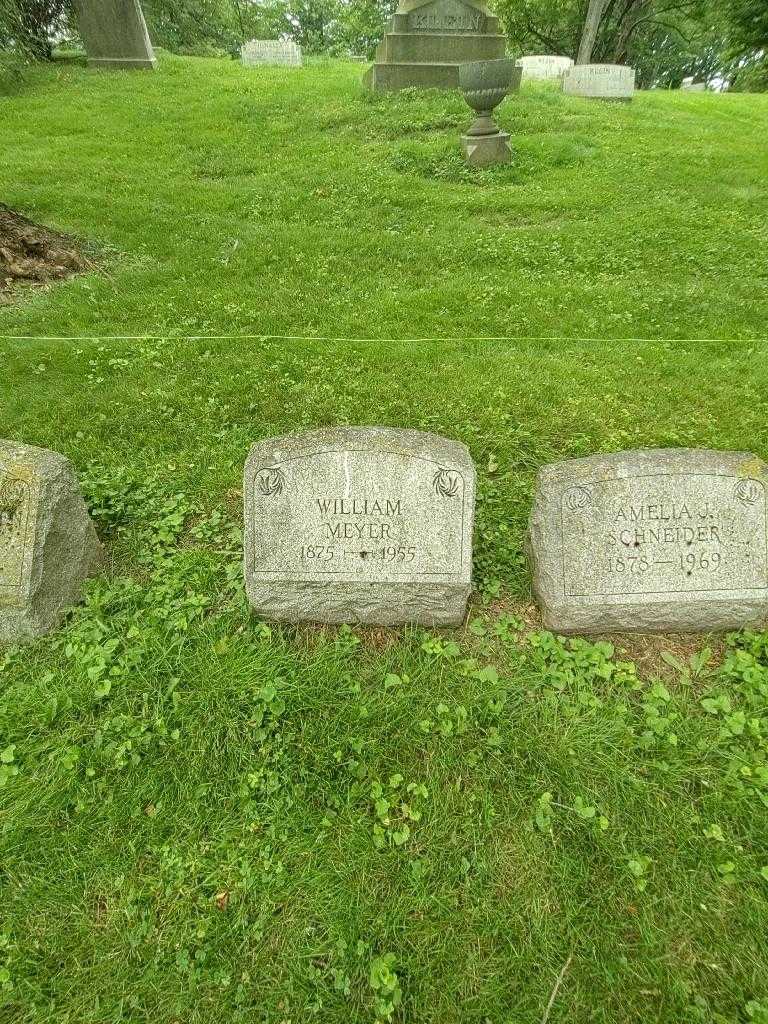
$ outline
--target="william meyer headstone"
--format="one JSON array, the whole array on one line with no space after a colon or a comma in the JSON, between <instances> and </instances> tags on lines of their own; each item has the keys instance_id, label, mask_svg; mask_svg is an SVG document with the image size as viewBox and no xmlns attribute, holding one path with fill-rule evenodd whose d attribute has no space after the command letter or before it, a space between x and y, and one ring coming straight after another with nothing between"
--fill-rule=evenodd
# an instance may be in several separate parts
<instances>
[{"instance_id":1,"label":"william meyer headstone","mask_svg":"<svg viewBox=\"0 0 768 1024\"><path fill-rule=\"evenodd\" d=\"M635 632L725 630L764 623L768 615L768 570L766 504L768 466L752 454L693 449L637 450L574 460L543 467L539 472L528 540L533 573L533 588L547 627L561 633L619 630Z\"/></svg>"},{"instance_id":2,"label":"william meyer headstone","mask_svg":"<svg viewBox=\"0 0 768 1024\"><path fill-rule=\"evenodd\" d=\"M434 625L460 624L464 616L471 580L475 471L467 449L458 442L420 431L370 427L331 429L265 440L251 447L244 473L245 543L244 573L249 602L261 617L280 620L392 624L406 622Z\"/></svg>"},{"instance_id":3,"label":"william meyer headstone","mask_svg":"<svg viewBox=\"0 0 768 1024\"><path fill-rule=\"evenodd\" d=\"M67 608L79 599L84 579L91 574L102 560L103 552L81 494L72 466L64 456L47 450L0 440L0 642L19 642L47 633L57 624Z\"/></svg>"}]
</instances>

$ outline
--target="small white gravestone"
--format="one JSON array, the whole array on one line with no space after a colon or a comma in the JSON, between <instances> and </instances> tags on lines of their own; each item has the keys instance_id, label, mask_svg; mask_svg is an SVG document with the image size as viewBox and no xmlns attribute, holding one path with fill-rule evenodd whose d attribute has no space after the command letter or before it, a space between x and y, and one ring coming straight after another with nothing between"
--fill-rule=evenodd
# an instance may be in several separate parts
<instances>
[{"instance_id":1,"label":"small white gravestone","mask_svg":"<svg viewBox=\"0 0 768 1024\"><path fill-rule=\"evenodd\" d=\"M0 440L0 642L20 642L45 634L56 625L68 607L79 599L84 579L91 574L102 560L103 552L81 494L72 466L64 456L47 450Z\"/></svg>"},{"instance_id":2,"label":"small white gravestone","mask_svg":"<svg viewBox=\"0 0 768 1024\"><path fill-rule=\"evenodd\" d=\"M475 471L466 446L436 435L412 430L369 427L320 430L301 435L273 438L254 444L248 456L244 477L244 574L249 601L260 616L279 620L392 624L411 621L431 626L457 624L463 621L471 580Z\"/></svg>"},{"instance_id":3,"label":"small white gravestone","mask_svg":"<svg viewBox=\"0 0 768 1024\"><path fill-rule=\"evenodd\" d=\"M768 618L768 579L767 520L768 466L752 454L698 449L635 450L572 460L542 467L538 475L528 539L533 572L533 588L547 627L561 633L608 631L651 632L688 632L735 629L747 625L762 625Z\"/></svg>"},{"instance_id":4,"label":"small white gravestone","mask_svg":"<svg viewBox=\"0 0 768 1024\"><path fill-rule=\"evenodd\" d=\"M570 57L548 55L530 55L518 59L515 64L522 69L522 81L543 80L556 80L561 78L566 71L573 66L574 62Z\"/></svg>"},{"instance_id":5,"label":"small white gravestone","mask_svg":"<svg viewBox=\"0 0 768 1024\"><path fill-rule=\"evenodd\" d=\"M562 81L562 89L565 94L582 97L616 100L631 100L634 94L635 82L635 70L627 66L610 64L584 64L574 66L565 72Z\"/></svg>"},{"instance_id":6,"label":"small white gravestone","mask_svg":"<svg viewBox=\"0 0 768 1024\"><path fill-rule=\"evenodd\" d=\"M301 48L292 40L252 40L241 47L241 60L244 67L252 67L268 65L291 66L302 66L302 55Z\"/></svg>"},{"instance_id":7,"label":"small white gravestone","mask_svg":"<svg viewBox=\"0 0 768 1024\"><path fill-rule=\"evenodd\" d=\"M683 91L702 92L707 90L707 85L703 82L699 82L695 81L694 77L690 76L682 80L680 88Z\"/></svg>"}]
</instances>

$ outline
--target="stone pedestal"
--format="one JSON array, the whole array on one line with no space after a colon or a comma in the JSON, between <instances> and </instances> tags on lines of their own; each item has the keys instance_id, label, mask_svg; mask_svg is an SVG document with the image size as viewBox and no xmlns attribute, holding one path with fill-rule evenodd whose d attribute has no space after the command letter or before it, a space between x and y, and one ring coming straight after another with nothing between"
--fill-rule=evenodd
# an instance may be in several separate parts
<instances>
[{"instance_id":1,"label":"stone pedestal","mask_svg":"<svg viewBox=\"0 0 768 1024\"><path fill-rule=\"evenodd\" d=\"M89 67L116 69L155 69L156 61L139 0L75 0L78 25L86 50Z\"/></svg>"},{"instance_id":2,"label":"stone pedestal","mask_svg":"<svg viewBox=\"0 0 768 1024\"><path fill-rule=\"evenodd\" d=\"M461 135L462 150L466 161L471 167L482 168L497 164L505 164L511 162L512 152L509 143L510 134L500 131L494 135L481 136Z\"/></svg>"},{"instance_id":3,"label":"stone pedestal","mask_svg":"<svg viewBox=\"0 0 768 1024\"><path fill-rule=\"evenodd\" d=\"M499 21L480 0L402 0L375 55L375 63L364 76L364 83L375 91L392 91L407 87L454 89L458 87L458 64L479 60L499 59L505 55L506 38L499 30Z\"/></svg>"}]
</instances>

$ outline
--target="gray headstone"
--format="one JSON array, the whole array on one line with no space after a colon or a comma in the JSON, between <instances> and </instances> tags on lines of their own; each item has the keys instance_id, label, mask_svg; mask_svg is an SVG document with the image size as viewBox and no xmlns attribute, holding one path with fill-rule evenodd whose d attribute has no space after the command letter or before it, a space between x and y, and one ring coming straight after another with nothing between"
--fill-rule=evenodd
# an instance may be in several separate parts
<instances>
[{"instance_id":1,"label":"gray headstone","mask_svg":"<svg viewBox=\"0 0 768 1024\"><path fill-rule=\"evenodd\" d=\"M610 64L584 64L573 66L564 72L562 79L562 89L565 94L582 97L615 100L632 100L635 88L635 69L626 66Z\"/></svg>"},{"instance_id":2,"label":"gray headstone","mask_svg":"<svg viewBox=\"0 0 768 1024\"><path fill-rule=\"evenodd\" d=\"M374 91L393 91L408 87L453 89L458 87L458 68L461 63L503 58L506 50L506 37L499 31L499 20L482 0L401 0L376 51L373 65L364 76L364 83ZM519 85L519 78L512 87L514 92Z\"/></svg>"},{"instance_id":3,"label":"gray headstone","mask_svg":"<svg viewBox=\"0 0 768 1024\"><path fill-rule=\"evenodd\" d=\"M571 58L557 55L529 55L518 59L517 64L522 70L522 82L531 81L556 80L562 78L563 74L573 66L574 62Z\"/></svg>"},{"instance_id":4,"label":"gray headstone","mask_svg":"<svg viewBox=\"0 0 768 1024\"><path fill-rule=\"evenodd\" d=\"M244 573L249 601L260 616L280 620L393 624L407 621L429 625L458 624L464 617L471 579L475 471L467 449L460 443L420 431L372 427L330 429L260 441L251 448L244 473L245 545Z\"/></svg>"},{"instance_id":5,"label":"gray headstone","mask_svg":"<svg viewBox=\"0 0 768 1024\"><path fill-rule=\"evenodd\" d=\"M765 622L768 615L768 557L766 551L766 491L768 466L751 454L692 449L638 450L547 465L540 470L528 536L534 588L547 627L559 633L610 631L652 632L725 630Z\"/></svg>"},{"instance_id":6,"label":"gray headstone","mask_svg":"<svg viewBox=\"0 0 768 1024\"><path fill-rule=\"evenodd\" d=\"M155 67L156 61L139 0L75 0L79 28L86 50L89 66L94 67L122 69L151 69Z\"/></svg>"},{"instance_id":7,"label":"gray headstone","mask_svg":"<svg viewBox=\"0 0 768 1024\"><path fill-rule=\"evenodd\" d=\"M252 40L241 46L241 61L244 67L254 67L266 65L291 66L302 66L302 50L293 40Z\"/></svg>"},{"instance_id":8,"label":"gray headstone","mask_svg":"<svg viewBox=\"0 0 768 1024\"><path fill-rule=\"evenodd\" d=\"M79 599L84 579L94 571L104 555L81 494L72 466L65 457L52 451L0 441L0 642L19 642L44 634L56 625L68 607Z\"/></svg>"}]
</instances>

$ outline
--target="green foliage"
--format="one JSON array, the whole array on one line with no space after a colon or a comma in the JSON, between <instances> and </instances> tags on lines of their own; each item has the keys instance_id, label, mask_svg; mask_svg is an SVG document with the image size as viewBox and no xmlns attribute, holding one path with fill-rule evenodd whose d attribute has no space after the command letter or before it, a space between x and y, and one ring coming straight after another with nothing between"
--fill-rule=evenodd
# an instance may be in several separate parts
<instances>
[{"instance_id":1,"label":"green foliage","mask_svg":"<svg viewBox=\"0 0 768 1024\"><path fill-rule=\"evenodd\" d=\"M11 204L100 244L101 268L51 289L23 292L2 312L0 434L67 452L77 467L110 560L56 634L0 655L0 1019L26 1024L140 1021L442 1024L468 1020L541 1024L562 964L570 963L548 1020L618 1024L760 1021L768 1004L766 786L768 633L756 630L658 653L658 642L567 639L534 627L523 541L536 471L542 463L601 450L676 445L768 451L764 309L756 283L764 269L765 97L640 93L630 108L573 101L545 87L525 89L501 107L500 122L513 133L518 163L496 174L453 173L457 133L469 116L457 94L364 95L356 66L333 61L248 73L230 60L162 58L154 76L101 75L73 66L33 69L25 94L4 102L0 138ZM466 628L378 630L266 624L250 616L242 589L242 463L253 439L346 422L416 426L467 441L479 472L475 586Z\"/></svg>"}]
</instances>

